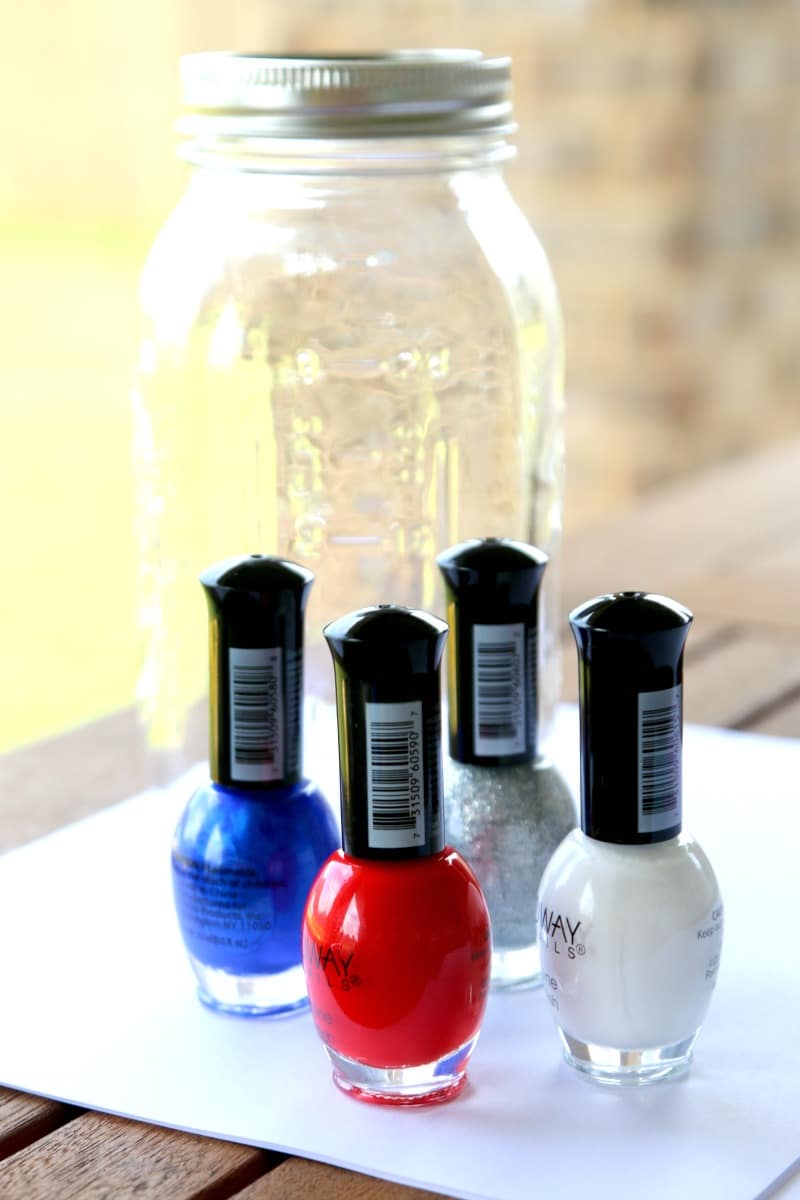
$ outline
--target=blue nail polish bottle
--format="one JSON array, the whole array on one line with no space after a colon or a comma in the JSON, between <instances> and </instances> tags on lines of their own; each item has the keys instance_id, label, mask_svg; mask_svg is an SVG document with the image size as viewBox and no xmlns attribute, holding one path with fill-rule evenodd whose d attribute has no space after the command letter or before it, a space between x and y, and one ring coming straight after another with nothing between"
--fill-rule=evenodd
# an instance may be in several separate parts
<instances>
[{"instance_id":1,"label":"blue nail polish bottle","mask_svg":"<svg viewBox=\"0 0 800 1200\"><path fill-rule=\"evenodd\" d=\"M301 926L306 897L319 868L340 843L332 811L317 787L302 775L302 673L303 615L313 576L307 569L280 559L255 555L226 560L206 570L200 577L208 602L210 626L210 780L195 790L176 828L172 854L173 888L178 921L203 1002L216 1010L247 1015L281 1015L307 1005L301 954Z\"/></svg>"}]
</instances>

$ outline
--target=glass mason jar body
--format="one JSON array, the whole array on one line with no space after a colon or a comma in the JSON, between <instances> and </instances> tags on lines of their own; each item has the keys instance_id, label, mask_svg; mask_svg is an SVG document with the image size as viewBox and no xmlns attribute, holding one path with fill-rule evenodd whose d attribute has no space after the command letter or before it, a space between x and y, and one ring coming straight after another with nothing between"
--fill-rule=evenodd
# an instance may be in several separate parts
<instances>
[{"instance_id":1,"label":"glass mason jar body","mask_svg":"<svg viewBox=\"0 0 800 1200\"><path fill-rule=\"evenodd\" d=\"M157 239L143 273L142 301L146 326L134 389L142 621L148 642L140 695L153 746L181 746L188 709L204 693L203 610L196 597L196 576L203 564L239 552L283 555L314 570L317 581L307 612L306 691L312 703L308 716L334 733L333 680L321 627L341 612L384 601L443 612L434 557L447 546L469 537L493 535L532 541L554 555L560 534L562 482L562 347L557 296L545 254L502 179L503 142L465 136L340 141L206 137L188 147L195 166L188 190ZM551 566L543 607L540 679L545 715L558 692L557 641L551 614L556 573Z\"/></svg>"}]
</instances>

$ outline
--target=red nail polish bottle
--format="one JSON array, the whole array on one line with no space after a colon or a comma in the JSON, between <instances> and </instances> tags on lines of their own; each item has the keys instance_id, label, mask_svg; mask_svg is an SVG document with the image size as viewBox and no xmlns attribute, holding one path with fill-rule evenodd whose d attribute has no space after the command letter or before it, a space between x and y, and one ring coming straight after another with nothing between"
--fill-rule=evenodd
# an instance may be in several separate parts
<instances>
[{"instance_id":1,"label":"red nail polish bottle","mask_svg":"<svg viewBox=\"0 0 800 1200\"><path fill-rule=\"evenodd\" d=\"M311 888L304 918L303 959L313 1018L333 1065L334 1080L342 1090L367 1101L390 1104L433 1103L450 1099L462 1088L485 1008L491 963L491 939L488 912L478 881L463 858L444 843L441 785L441 725L439 668L448 627L425 613L384 605L345 616L325 629L335 666L344 850L332 853Z\"/></svg>"}]
</instances>

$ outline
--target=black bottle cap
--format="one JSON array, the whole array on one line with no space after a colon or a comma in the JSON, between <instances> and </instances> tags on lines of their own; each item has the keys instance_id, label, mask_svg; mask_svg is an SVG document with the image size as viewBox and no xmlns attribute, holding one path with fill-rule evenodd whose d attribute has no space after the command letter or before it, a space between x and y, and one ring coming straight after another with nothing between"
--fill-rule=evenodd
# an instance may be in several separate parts
<instances>
[{"instance_id":1,"label":"black bottle cap","mask_svg":"<svg viewBox=\"0 0 800 1200\"><path fill-rule=\"evenodd\" d=\"M266 788L294 784L302 775L302 713L303 615L314 573L308 569L278 558L256 555L228 559L206 569L200 577L209 608L210 676L210 774L215 782L249 788Z\"/></svg>"},{"instance_id":2,"label":"black bottle cap","mask_svg":"<svg viewBox=\"0 0 800 1200\"><path fill-rule=\"evenodd\" d=\"M343 845L345 852L360 858L397 860L433 855L444 847L441 758L440 664L447 631L445 623L423 612L385 604L353 612L329 624L324 630L334 661L339 739Z\"/></svg>"},{"instance_id":3,"label":"black bottle cap","mask_svg":"<svg viewBox=\"0 0 800 1200\"><path fill-rule=\"evenodd\" d=\"M504 539L489 538L466 541L438 555L437 561L445 583L447 615L452 634L448 655L449 746L451 756L461 762L483 765L507 765L531 761L537 754L537 649L538 593L548 558L543 551L523 543Z\"/></svg>"},{"instance_id":4,"label":"black bottle cap","mask_svg":"<svg viewBox=\"0 0 800 1200\"><path fill-rule=\"evenodd\" d=\"M593 599L571 612L569 619L578 648L581 740L581 821L583 832L594 839L622 844L639 844L663 841L679 834L681 827L682 715L682 676L684 644L693 618L688 609L667 597L641 592L622 592Z\"/></svg>"}]
</instances>

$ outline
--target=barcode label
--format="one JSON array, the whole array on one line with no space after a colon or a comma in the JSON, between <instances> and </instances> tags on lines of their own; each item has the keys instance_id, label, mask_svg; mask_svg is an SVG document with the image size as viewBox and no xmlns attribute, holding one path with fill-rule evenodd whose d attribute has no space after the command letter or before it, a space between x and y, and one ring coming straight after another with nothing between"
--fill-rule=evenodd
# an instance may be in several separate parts
<instances>
[{"instance_id":1,"label":"barcode label","mask_svg":"<svg viewBox=\"0 0 800 1200\"><path fill-rule=\"evenodd\" d=\"M681 686L648 693L640 693L638 697L638 833L656 832L678 826L681 821Z\"/></svg>"},{"instance_id":2,"label":"barcode label","mask_svg":"<svg viewBox=\"0 0 800 1200\"><path fill-rule=\"evenodd\" d=\"M474 698L473 753L479 756L499 756L523 753L526 749L525 646L525 625L519 623L504 625L473 625L473 694Z\"/></svg>"},{"instance_id":3,"label":"barcode label","mask_svg":"<svg viewBox=\"0 0 800 1200\"><path fill-rule=\"evenodd\" d=\"M366 702L368 816L369 822L368 845L380 849L402 849L422 844L425 840L422 726L422 706L420 701L397 703Z\"/></svg>"},{"instance_id":4,"label":"barcode label","mask_svg":"<svg viewBox=\"0 0 800 1200\"><path fill-rule=\"evenodd\" d=\"M230 735L231 778L235 780L250 782L266 782L284 778L283 753L282 652L280 647L250 649L230 647L229 652Z\"/></svg>"}]
</instances>

